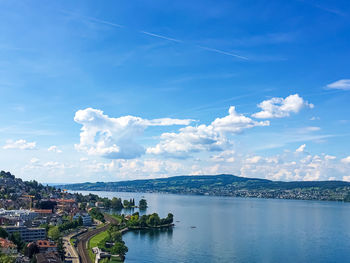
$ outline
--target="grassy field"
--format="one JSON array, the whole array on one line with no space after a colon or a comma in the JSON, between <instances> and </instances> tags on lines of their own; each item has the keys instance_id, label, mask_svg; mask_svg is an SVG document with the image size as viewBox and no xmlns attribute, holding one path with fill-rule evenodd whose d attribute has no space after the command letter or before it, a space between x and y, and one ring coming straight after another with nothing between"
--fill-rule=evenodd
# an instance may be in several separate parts
<instances>
[{"instance_id":1,"label":"grassy field","mask_svg":"<svg viewBox=\"0 0 350 263\"><path fill-rule=\"evenodd\" d=\"M92 261L95 262L95 255L92 251L93 246L94 247L97 247L97 244L102 240L108 236L108 234L107 230L96 235L90 239L88 243L88 247L89 255Z\"/></svg>"}]
</instances>

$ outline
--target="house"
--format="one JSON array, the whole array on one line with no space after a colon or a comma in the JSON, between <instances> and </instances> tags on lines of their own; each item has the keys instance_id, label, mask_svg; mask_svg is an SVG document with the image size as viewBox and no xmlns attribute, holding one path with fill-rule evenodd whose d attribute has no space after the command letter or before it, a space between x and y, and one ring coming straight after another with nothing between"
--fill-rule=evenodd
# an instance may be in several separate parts
<instances>
[{"instance_id":1,"label":"house","mask_svg":"<svg viewBox=\"0 0 350 263\"><path fill-rule=\"evenodd\" d=\"M54 243L54 242L47 240L39 240L35 242L35 243L39 249L39 253L56 252L57 252L57 244Z\"/></svg>"},{"instance_id":2,"label":"house","mask_svg":"<svg viewBox=\"0 0 350 263\"><path fill-rule=\"evenodd\" d=\"M57 208L62 211L70 213L78 208L76 201L73 199L58 199L57 202Z\"/></svg>"},{"instance_id":3,"label":"house","mask_svg":"<svg viewBox=\"0 0 350 263\"><path fill-rule=\"evenodd\" d=\"M52 210L50 209L32 209L32 211L43 217L50 216L52 215Z\"/></svg>"},{"instance_id":4,"label":"house","mask_svg":"<svg viewBox=\"0 0 350 263\"><path fill-rule=\"evenodd\" d=\"M58 257L56 253L52 252L48 252L50 253L39 253L35 255L37 263L62 263L62 260Z\"/></svg>"},{"instance_id":5,"label":"house","mask_svg":"<svg viewBox=\"0 0 350 263\"><path fill-rule=\"evenodd\" d=\"M0 249L1 253L6 254L13 254L17 253L17 247L13 242L3 238L0 238Z\"/></svg>"}]
</instances>

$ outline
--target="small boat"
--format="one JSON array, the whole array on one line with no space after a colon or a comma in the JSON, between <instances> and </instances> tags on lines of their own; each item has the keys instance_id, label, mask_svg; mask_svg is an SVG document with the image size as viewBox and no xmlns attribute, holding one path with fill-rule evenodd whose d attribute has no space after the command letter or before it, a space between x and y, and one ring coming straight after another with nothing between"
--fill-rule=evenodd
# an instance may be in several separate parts
<instances>
[{"instance_id":1,"label":"small boat","mask_svg":"<svg viewBox=\"0 0 350 263\"><path fill-rule=\"evenodd\" d=\"M191 226L191 228L196 228L196 226Z\"/></svg>"}]
</instances>

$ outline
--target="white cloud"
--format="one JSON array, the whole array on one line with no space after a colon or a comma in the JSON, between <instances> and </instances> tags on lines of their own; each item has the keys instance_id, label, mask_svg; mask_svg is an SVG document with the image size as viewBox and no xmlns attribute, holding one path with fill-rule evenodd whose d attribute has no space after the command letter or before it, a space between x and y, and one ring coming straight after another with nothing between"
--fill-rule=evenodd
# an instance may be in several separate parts
<instances>
[{"instance_id":1,"label":"white cloud","mask_svg":"<svg viewBox=\"0 0 350 263\"><path fill-rule=\"evenodd\" d=\"M267 118L281 118L290 116L291 113L298 113L303 107L313 108L314 106L313 104L309 103L297 94L293 94L295 95L290 95L284 99L283 98L276 97L262 102L257 106L263 110L252 115L253 117L258 118L266 119Z\"/></svg>"},{"instance_id":2,"label":"white cloud","mask_svg":"<svg viewBox=\"0 0 350 263\"><path fill-rule=\"evenodd\" d=\"M342 179L344 181L350 182L350 176L343 176Z\"/></svg>"},{"instance_id":3,"label":"white cloud","mask_svg":"<svg viewBox=\"0 0 350 263\"><path fill-rule=\"evenodd\" d=\"M304 144L302 145L298 148L297 148L295 152L298 153L304 152L306 145L307 144Z\"/></svg>"},{"instance_id":4,"label":"white cloud","mask_svg":"<svg viewBox=\"0 0 350 263\"><path fill-rule=\"evenodd\" d=\"M332 160L336 159L336 156L329 155L325 155L325 160Z\"/></svg>"},{"instance_id":5,"label":"white cloud","mask_svg":"<svg viewBox=\"0 0 350 263\"><path fill-rule=\"evenodd\" d=\"M234 158L235 151L233 150L227 150L215 155L214 154L211 158L212 161L217 162L224 162L233 163L235 160L235 156Z\"/></svg>"},{"instance_id":6,"label":"white cloud","mask_svg":"<svg viewBox=\"0 0 350 263\"><path fill-rule=\"evenodd\" d=\"M154 154L161 154L177 158L184 158L188 157L190 153L202 151L222 151L229 147L231 143L227 136L227 135L240 133L244 130L258 126L267 126L271 123L264 121L259 122L255 121L250 118L236 112L235 107L231 106L229 109L229 115L222 118L215 119L210 125L188 126L180 129L178 133L163 133L161 136L161 142L154 147L147 148L147 153Z\"/></svg>"},{"instance_id":7,"label":"white cloud","mask_svg":"<svg viewBox=\"0 0 350 263\"><path fill-rule=\"evenodd\" d=\"M6 143L3 147L3 149L14 149L27 150L31 150L36 149L36 142L27 142L26 140L22 139L16 141L8 140Z\"/></svg>"},{"instance_id":8,"label":"white cloud","mask_svg":"<svg viewBox=\"0 0 350 263\"><path fill-rule=\"evenodd\" d=\"M58 149L58 147L53 145L54 146L50 146L48 149L49 152L62 153L62 150Z\"/></svg>"},{"instance_id":9,"label":"white cloud","mask_svg":"<svg viewBox=\"0 0 350 263\"><path fill-rule=\"evenodd\" d=\"M332 89L349 90L350 90L350 79L343 79L336 81L327 85L327 88Z\"/></svg>"},{"instance_id":10,"label":"white cloud","mask_svg":"<svg viewBox=\"0 0 350 263\"><path fill-rule=\"evenodd\" d=\"M240 171L240 175L246 177L255 177L276 180L283 180L290 181L301 180L305 181L316 180L327 180L331 177L338 178L346 173L346 169L343 169L342 165L333 158L328 158L327 155L308 155L301 158L301 155L293 155L293 153L286 152L285 154L268 157L261 157L258 162L256 157L255 162L243 160L241 163Z\"/></svg>"},{"instance_id":11,"label":"white cloud","mask_svg":"<svg viewBox=\"0 0 350 263\"><path fill-rule=\"evenodd\" d=\"M143 134L144 130L149 126L187 125L194 120L186 119L182 120L178 119L165 118L149 120L138 117L130 116L124 116L117 118L112 118L104 114L103 111L91 108L77 111L74 118L74 121L82 125L80 136L80 144L75 145L76 149L86 152L91 155L98 155L106 158L115 159L131 159L141 156L146 150L134 140Z\"/></svg>"},{"instance_id":12,"label":"white cloud","mask_svg":"<svg viewBox=\"0 0 350 263\"><path fill-rule=\"evenodd\" d=\"M262 158L261 156L254 156L249 158L248 158L244 161L247 163L251 164L255 164L259 162Z\"/></svg>"},{"instance_id":13,"label":"white cloud","mask_svg":"<svg viewBox=\"0 0 350 263\"><path fill-rule=\"evenodd\" d=\"M341 160L342 163L350 164L350 156L347 157L342 159Z\"/></svg>"}]
</instances>

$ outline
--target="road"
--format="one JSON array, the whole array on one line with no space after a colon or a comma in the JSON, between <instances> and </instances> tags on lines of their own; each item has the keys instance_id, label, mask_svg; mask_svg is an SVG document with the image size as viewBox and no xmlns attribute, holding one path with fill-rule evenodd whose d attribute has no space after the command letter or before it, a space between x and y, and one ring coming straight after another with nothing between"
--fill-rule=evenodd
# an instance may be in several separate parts
<instances>
[{"instance_id":1,"label":"road","mask_svg":"<svg viewBox=\"0 0 350 263\"><path fill-rule=\"evenodd\" d=\"M105 215L105 219L107 220L107 224L103 227L94 229L83 234L79 236L79 244L78 242L77 248L81 263L95 263L93 262L92 262L89 256L88 249L88 241L94 236L108 229L111 223L116 224L118 223L118 221L112 217L108 215Z\"/></svg>"},{"instance_id":2,"label":"road","mask_svg":"<svg viewBox=\"0 0 350 263\"><path fill-rule=\"evenodd\" d=\"M79 256L75 248L71 245L70 240L71 237L76 234L71 234L71 235L63 237L64 244L66 253L66 259L68 259L72 260L72 263L80 263Z\"/></svg>"}]
</instances>

